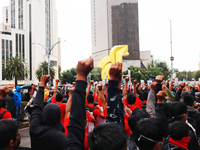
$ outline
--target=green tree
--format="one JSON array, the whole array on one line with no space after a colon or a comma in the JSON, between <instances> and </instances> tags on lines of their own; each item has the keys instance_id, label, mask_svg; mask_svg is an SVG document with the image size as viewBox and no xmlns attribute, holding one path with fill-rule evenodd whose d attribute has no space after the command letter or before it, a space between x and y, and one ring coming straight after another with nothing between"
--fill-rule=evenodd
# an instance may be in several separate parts
<instances>
[{"instance_id":1,"label":"green tree","mask_svg":"<svg viewBox=\"0 0 200 150\"><path fill-rule=\"evenodd\" d=\"M99 68L95 69L94 68L91 72L91 80L97 81L101 81L101 69Z\"/></svg>"},{"instance_id":2,"label":"green tree","mask_svg":"<svg viewBox=\"0 0 200 150\"><path fill-rule=\"evenodd\" d=\"M129 70L130 70L131 74L131 81L135 80L135 79L139 82L141 81L139 80L145 79L145 76L141 73L142 69L139 67L135 67L131 65L131 66L127 68L129 69L125 71L124 70L123 74L126 75L128 74L128 70Z\"/></svg>"},{"instance_id":3,"label":"green tree","mask_svg":"<svg viewBox=\"0 0 200 150\"><path fill-rule=\"evenodd\" d=\"M71 83L75 81L77 72L75 68L71 68L70 70L63 71L61 75L61 80L62 84L67 83L65 82Z\"/></svg>"},{"instance_id":4,"label":"green tree","mask_svg":"<svg viewBox=\"0 0 200 150\"><path fill-rule=\"evenodd\" d=\"M40 80L41 76L44 75L48 75L48 62L44 61L44 62L39 63L38 67L35 73L38 80ZM55 69L54 69L52 64L51 63L49 69L50 67L50 74L52 81L55 77Z\"/></svg>"},{"instance_id":5,"label":"green tree","mask_svg":"<svg viewBox=\"0 0 200 150\"><path fill-rule=\"evenodd\" d=\"M58 65L58 77L60 80L61 76L61 67L62 66Z\"/></svg>"},{"instance_id":6,"label":"green tree","mask_svg":"<svg viewBox=\"0 0 200 150\"><path fill-rule=\"evenodd\" d=\"M156 76L159 75L163 75L165 77L165 81L166 80L170 78L171 71L168 66L166 62L165 61L155 60L153 61L147 65L147 70L152 71L153 71L154 74L152 74ZM157 68L158 69L153 69L153 68Z\"/></svg>"},{"instance_id":7,"label":"green tree","mask_svg":"<svg viewBox=\"0 0 200 150\"><path fill-rule=\"evenodd\" d=\"M200 71L199 69L196 73L195 78L197 81L199 80L200 76Z\"/></svg>"},{"instance_id":8,"label":"green tree","mask_svg":"<svg viewBox=\"0 0 200 150\"><path fill-rule=\"evenodd\" d=\"M11 57L8 59L6 61L3 65L3 69L4 68L2 73L3 75L3 79L5 79L5 78L9 80L12 80L12 77L16 78L15 79L15 88L17 85L17 80L21 80L24 79L24 70L25 72L25 77L28 77L29 71L27 66L27 62L26 64L25 61L26 60L19 58L21 57L16 56L15 57ZM24 65L25 63L25 68L24 69Z\"/></svg>"}]
</instances>

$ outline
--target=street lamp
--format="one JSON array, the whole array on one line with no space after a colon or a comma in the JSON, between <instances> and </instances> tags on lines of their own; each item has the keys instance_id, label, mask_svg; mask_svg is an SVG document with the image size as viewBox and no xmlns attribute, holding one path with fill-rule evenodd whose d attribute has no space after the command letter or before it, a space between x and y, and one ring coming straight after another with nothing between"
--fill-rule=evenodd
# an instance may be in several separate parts
<instances>
[{"instance_id":1,"label":"street lamp","mask_svg":"<svg viewBox=\"0 0 200 150\"><path fill-rule=\"evenodd\" d=\"M37 44L41 46L45 49L46 53L47 56L48 54L48 75L50 75L50 56L51 52L55 46L61 42L66 42L66 40L62 41L59 41L55 43L50 47L46 47L46 49L42 44L38 43L31 43L33 44ZM50 85L50 80L49 83Z\"/></svg>"}]
</instances>

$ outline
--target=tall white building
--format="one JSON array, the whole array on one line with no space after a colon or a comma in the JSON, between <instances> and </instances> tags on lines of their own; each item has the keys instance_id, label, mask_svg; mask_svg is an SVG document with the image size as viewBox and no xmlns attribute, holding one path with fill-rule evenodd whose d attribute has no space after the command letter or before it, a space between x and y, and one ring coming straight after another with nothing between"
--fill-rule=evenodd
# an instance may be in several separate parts
<instances>
[{"instance_id":1,"label":"tall white building","mask_svg":"<svg viewBox=\"0 0 200 150\"><path fill-rule=\"evenodd\" d=\"M5 60L12 56L19 56L26 61L28 65L30 73L28 79L19 82L19 84L30 83L37 83L39 82L35 74L36 69L37 71L38 64L44 61L48 61L48 56L45 49L50 47L58 41L57 28L58 30L57 21L57 11L55 8L55 0L10 0L10 5L3 8L3 21L0 25L0 54L1 52L0 59L0 84L14 84L14 80L9 82L6 78L2 76L2 62L5 62ZM50 61L54 66L55 71L56 69L56 78L58 78L58 49L57 44L52 51L50 57ZM38 44L32 44L36 42Z\"/></svg>"}]
</instances>

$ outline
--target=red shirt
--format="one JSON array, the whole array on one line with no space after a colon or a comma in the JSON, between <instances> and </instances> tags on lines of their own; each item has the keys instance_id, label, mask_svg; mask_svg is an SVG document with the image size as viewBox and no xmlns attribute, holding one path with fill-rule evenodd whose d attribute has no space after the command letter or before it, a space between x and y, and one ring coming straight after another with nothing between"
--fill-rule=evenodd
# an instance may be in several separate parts
<instances>
[{"instance_id":1,"label":"red shirt","mask_svg":"<svg viewBox=\"0 0 200 150\"><path fill-rule=\"evenodd\" d=\"M64 125L63 123L65 131L65 135L67 136L68 132L67 126L69 125L70 119L71 118L66 118L64 121Z\"/></svg>"},{"instance_id":2,"label":"red shirt","mask_svg":"<svg viewBox=\"0 0 200 150\"><path fill-rule=\"evenodd\" d=\"M2 119L12 119L11 114L9 111L7 112L3 115ZM0 114L1 114L5 111L7 110L3 108L0 108Z\"/></svg>"},{"instance_id":3,"label":"red shirt","mask_svg":"<svg viewBox=\"0 0 200 150\"><path fill-rule=\"evenodd\" d=\"M141 100L137 97L136 100L135 104L137 107L141 107L143 105Z\"/></svg>"},{"instance_id":4,"label":"red shirt","mask_svg":"<svg viewBox=\"0 0 200 150\"><path fill-rule=\"evenodd\" d=\"M92 112L93 112L93 115L95 118L100 116L101 114L101 112L97 109L93 106L88 105L89 108L95 108Z\"/></svg>"},{"instance_id":5,"label":"red shirt","mask_svg":"<svg viewBox=\"0 0 200 150\"><path fill-rule=\"evenodd\" d=\"M88 122L90 122L94 119L92 115L91 115L87 110L86 115Z\"/></svg>"},{"instance_id":6,"label":"red shirt","mask_svg":"<svg viewBox=\"0 0 200 150\"><path fill-rule=\"evenodd\" d=\"M61 103L57 103L56 101L56 97L53 97L52 99L52 103L56 104L60 107L61 113L61 121L64 126L64 118L65 114L66 104Z\"/></svg>"},{"instance_id":7,"label":"red shirt","mask_svg":"<svg viewBox=\"0 0 200 150\"><path fill-rule=\"evenodd\" d=\"M138 107L136 105L132 105L128 104L129 110L130 108L132 112L133 111ZM138 110L143 110L141 108Z\"/></svg>"},{"instance_id":8,"label":"red shirt","mask_svg":"<svg viewBox=\"0 0 200 150\"><path fill-rule=\"evenodd\" d=\"M124 116L124 121L125 127L124 125L125 129L125 130L128 136L132 135L130 134L132 133L130 128L129 127L128 123L128 119L130 116L126 113Z\"/></svg>"}]
</instances>

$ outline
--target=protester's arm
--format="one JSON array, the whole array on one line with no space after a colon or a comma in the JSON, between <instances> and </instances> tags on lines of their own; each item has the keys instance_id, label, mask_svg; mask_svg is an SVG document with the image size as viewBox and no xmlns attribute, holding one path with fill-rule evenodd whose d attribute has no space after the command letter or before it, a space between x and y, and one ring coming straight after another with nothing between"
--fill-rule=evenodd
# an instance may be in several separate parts
<instances>
[{"instance_id":1,"label":"protester's arm","mask_svg":"<svg viewBox=\"0 0 200 150\"><path fill-rule=\"evenodd\" d=\"M37 132L39 132L41 131L36 129L41 126L42 126L41 118L41 114L43 109L43 105L44 93L44 89L46 86L46 84L49 80L50 76L49 75L45 75L41 77L40 82L40 86L37 93L35 100L35 102L31 116L30 123L30 134Z\"/></svg>"},{"instance_id":2,"label":"protester's arm","mask_svg":"<svg viewBox=\"0 0 200 150\"><path fill-rule=\"evenodd\" d=\"M85 102L86 90L87 82L86 84L88 74L93 68L93 60L92 58L88 58L88 59L81 61L78 62L77 69L77 75L75 88L72 94L72 102L70 114L70 122L68 126L67 144L66 147L67 150L78 149L83 150L84 148L85 128L86 113L85 108Z\"/></svg>"},{"instance_id":3,"label":"protester's arm","mask_svg":"<svg viewBox=\"0 0 200 150\"><path fill-rule=\"evenodd\" d=\"M57 87L60 80L58 79L57 78L55 82L54 93L52 97L52 102L50 103L56 103L56 99L57 91Z\"/></svg>"},{"instance_id":4,"label":"protester's arm","mask_svg":"<svg viewBox=\"0 0 200 150\"><path fill-rule=\"evenodd\" d=\"M174 94L164 85L162 85L162 89L165 93L168 97L169 96L170 99L173 103L174 99Z\"/></svg>"},{"instance_id":5,"label":"protester's arm","mask_svg":"<svg viewBox=\"0 0 200 150\"><path fill-rule=\"evenodd\" d=\"M91 87L91 86L94 82L92 79L89 83L88 88L87 86L86 96L86 100L87 98L87 97L89 94Z\"/></svg>"},{"instance_id":6,"label":"protester's arm","mask_svg":"<svg viewBox=\"0 0 200 150\"><path fill-rule=\"evenodd\" d=\"M171 92L174 85L174 81L171 81L170 86L169 84L169 89Z\"/></svg>"},{"instance_id":7,"label":"protester's arm","mask_svg":"<svg viewBox=\"0 0 200 150\"><path fill-rule=\"evenodd\" d=\"M160 75L156 76L156 80L155 78L156 83L155 92L155 97L157 103L157 99L156 94L160 91L162 90L162 84L161 84L164 79L164 76L163 75Z\"/></svg>"},{"instance_id":8,"label":"protester's arm","mask_svg":"<svg viewBox=\"0 0 200 150\"><path fill-rule=\"evenodd\" d=\"M125 79L125 83L123 89L123 99L127 99L127 86L129 79L129 77L126 77Z\"/></svg>"},{"instance_id":9,"label":"protester's arm","mask_svg":"<svg viewBox=\"0 0 200 150\"><path fill-rule=\"evenodd\" d=\"M107 122L115 122L123 125L124 126L123 110L122 97L121 98L122 91L118 88L119 86L119 82L121 81L122 71L122 63L117 62L112 64L109 71L110 77L108 89L108 93L107 106L108 104L107 111L107 115L108 115L106 119Z\"/></svg>"},{"instance_id":10,"label":"protester's arm","mask_svg":"<svg viewBox=\"0 0 200 150\"><path fill-rule=\"evenodd\" d=\"M103 94L102 85L103 87L102 83L101 83L97 85L97 89L98 87L97 91L99 96L102 103L103 110L105 110L107 107L107 103L105 98Z\"/></svg>"},{"instance_id":11,"label":"protester's arm","mask_svg":"<svg viewBox=\"0 0 200 150\"><path fill-rule=\"evenodd\" d=\"M174 101L178 101L178 103L181 97L181 93L184 87L185 87L185 83L183 82L179 84L179 89L176 93Z\"/></svg>"},{"instance_id":12,"label":"protester's arm","mask_svg":"<svg viewBox=\"0 0 200 150\"><path fill-rule=\"evenodd\" d=\"M138 97L136 88L137 80L135 80L133 81L134 87L134 94L136 97L137 98Z\"/></svg>"},{"instance_id":13,"label":"protester's arm","mask_svg":"<svg viewBox=\"0 0 200 150\"><path fill-rule=\"evenodd\" d=\"M159 91L157 95L156 94L157 98L157 105L155 114L157 119L161 120L161 121L165 122L165 115L163 105L163 101L165 97L165 91ZM165 86L164 84L163 86Z\"/></svg>"},{"instance_id":14,"label":"protester's arm","mask_svg":"<svg viewBox=\"0 0 200 150\"><path fill-rule=\"evenodd\" d=\"M106 96L106 100L108 97L108 80L105 84L105 88Z\"/></svg>"},{"instance_id":15,"label":"protester's arm","mask_svg":"<svg viewBox=\"0 0 200 150\"><path fill-rule=\"evenodd\" d=\"M66 105L65 115L65 119L68 118L69 118L71 108L72 100L72 93L74 89L74 87L71 87L69 90L69 98Z\"/></svg>"},{"instance_id":16,"label":"protester's arm","mask_svg":"<svg viewBox=\"0 0 200 150\"><path fill-rule=\"evenodd\" d=\"M148 95L146 107L146 111L149 113L152 118L155 118L155 92L156 82L152 82L151 84L151 88L149 94Z\"/></svg>"}]
</instances>

